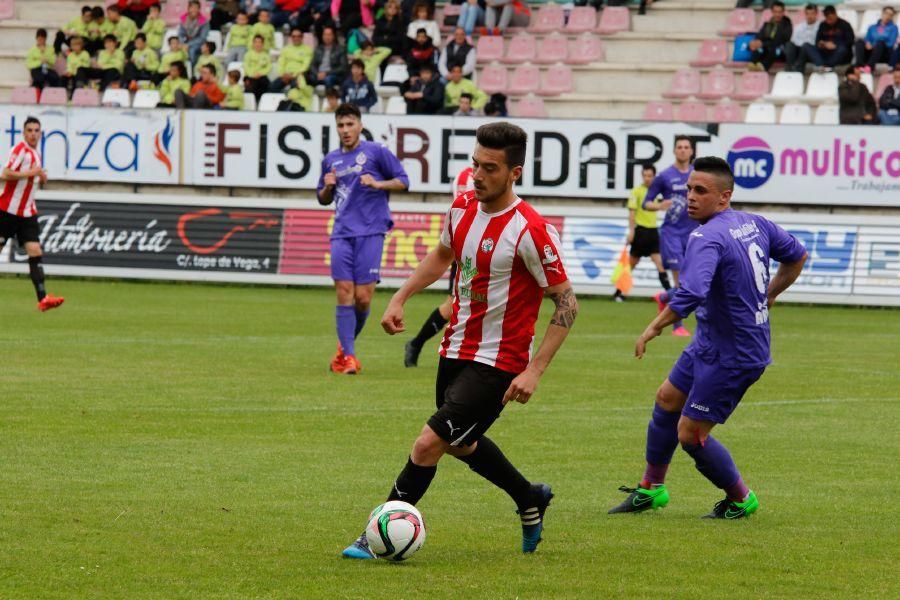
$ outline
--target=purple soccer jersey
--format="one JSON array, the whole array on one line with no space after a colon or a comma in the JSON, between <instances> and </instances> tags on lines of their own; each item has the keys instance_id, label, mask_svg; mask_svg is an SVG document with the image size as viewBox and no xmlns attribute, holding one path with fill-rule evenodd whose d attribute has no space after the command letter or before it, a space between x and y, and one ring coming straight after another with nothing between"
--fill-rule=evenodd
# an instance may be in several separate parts
<instances>
[{"instance_id":1,"label":"purple soccer jersey","mask_svg":"<svg viewBox=\"0 0 900 600\"><path fill-rule=\"evenodd\" d=\"M324 175L334 169L337 182L334 191L335 208L336 212L331 238L348 238L384 234L392 228L393 224L388 204L389 192L362 185L359 180L363 174L369 174L379 181L398 179L409 185L408 177L400 162L390 150L378 143L361 140L356 148L348 153L340 149L330 152L323 160L317 191L324 189Z\"/></svg>"},{"instance_id":2,"label":"purple soccer jersey","mask_svg":"<svg viewBox=\"0 0 900 600\"><path fill-rule=\"evenodd\" d=\"M686 350L708 362L715 362L727 367L748 369L770 364L770 329L768 320L767 295L770 261L794 262L804 257L805 249L800 242L777 225L758 215L728 209L716 214L689 235L679 287L672 296L668 307L683 318L696 310L697 330L694 339Z\"/></svg>"},{"instance_id":3,"label":"purple soccer jersey","mask_svg":"<svg viewBox=\"0 0 900 600\"><path fill-rule=\"evenodd\" d=\"M685 238L698 226L697 222L689 218L687 212L687 181L694 168L690 167L686 172L681 172L673 165L658 174L651 183L644 200L644 207L661 196L663 200L672 200L672 205L665 213L660 233L661 236L677 236Z\"/></svg>"}]
</instances>

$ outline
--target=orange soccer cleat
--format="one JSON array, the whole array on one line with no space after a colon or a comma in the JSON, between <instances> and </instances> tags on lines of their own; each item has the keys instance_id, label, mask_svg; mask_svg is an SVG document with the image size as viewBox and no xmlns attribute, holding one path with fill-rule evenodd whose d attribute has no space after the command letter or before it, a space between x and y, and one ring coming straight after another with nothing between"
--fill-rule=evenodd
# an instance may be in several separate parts
<instances>
[{"instance_id":1,"label":"orange soccer cleat","mask_svg":"<svg viewBox=\"0 0 900 600\"><path fill-rule=\"evenodd\" d=\"M691 333L683 326L673 328L672 333L673 336L682 337L690 337Z\"/></svg>"},{"instance_id":2,"label":"orange soccer cleat","mask_svg":"<svg viewBox=\"0 0 900 600\"><path fill-rule=\"evenodd\" d=\"M60 306L65 302L64 298L60 297L55 297L48 294L37 304L38 309L42 312L56 308Z\"/></svg>"}]
</instances>

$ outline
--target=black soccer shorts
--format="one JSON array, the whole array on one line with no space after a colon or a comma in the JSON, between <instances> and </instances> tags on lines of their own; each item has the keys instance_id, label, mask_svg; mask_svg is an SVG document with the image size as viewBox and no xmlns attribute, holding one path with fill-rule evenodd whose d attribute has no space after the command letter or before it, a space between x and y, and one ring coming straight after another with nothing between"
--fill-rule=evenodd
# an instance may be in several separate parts
<instances>
[{"instance_id":1,"label":"black soccer shorts","mask_svg":"<svg viewBox=\"0 0 900 600\"><path fill-rule=\"evenodd\" d=\"M431 429L452 446L468 446L478 440L490 427L500 415L504 407L502 400L516 374L504 371L475 361L451 359L441 356L439 362L436 385L436 397L437 411L426 421Z\"/></svg>"},{"instance_id":2,"label":"black soccer shorts","mask_svg":"<svg viewBox=\"0 0 900 600\"><path fill-rule=\"evenodd\" d=\"M643 257L648 257L652 254L658 254L660 251L660 241L658 229L654 228L647 228L640 226L635 226L634 238L630 250L630 256L638 258Z\"/></svg>"},{"instance_id":3,"label":"black soccer shorts","mask_svg":"<svg viewBox=\"0 0 900 600\"><path fill-rule=\"evenodd\" d=\"M12 239L15 236L21 248L26 242L39 242L39 226L37 216L35 215L28 217L20 217L4 211L0 211L0 249L2 249L8 239Z\"/></svg>"}]
</instances>

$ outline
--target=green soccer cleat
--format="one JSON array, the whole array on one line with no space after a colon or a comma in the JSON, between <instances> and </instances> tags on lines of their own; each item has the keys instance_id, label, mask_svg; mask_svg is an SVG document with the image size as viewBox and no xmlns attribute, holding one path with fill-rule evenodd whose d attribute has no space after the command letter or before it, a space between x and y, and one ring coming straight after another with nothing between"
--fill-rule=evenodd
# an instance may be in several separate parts
<instances>
[{"instance_id":1,"label":"green soccer cleat","mask_svg":"<svg viewBox=\"0 0 900 600\"><path fill-rule=\"evenodd\" d=\"M665 507L669 501L669 495L665 485L660 485L651 489L646 489L639 486L635 488L631 488L623 486L618 489L630 495L619 505L609 510L607 514L628 513L635 513Z\"/></svg>"},{"instance_id":2,"label":"green soccer cleat","mask_svg":"<svg viewBox=\"0 0 900 600\"><path fill-rule=\"evenodd\" d=\"M751 490L747 498L744 502L735 502L726 498L716 503L712 511L701 518L712 519L727 519L732 520L746 517L757 511L759 507L759 502L755 493Z\"/></svg>"}]
</instances>

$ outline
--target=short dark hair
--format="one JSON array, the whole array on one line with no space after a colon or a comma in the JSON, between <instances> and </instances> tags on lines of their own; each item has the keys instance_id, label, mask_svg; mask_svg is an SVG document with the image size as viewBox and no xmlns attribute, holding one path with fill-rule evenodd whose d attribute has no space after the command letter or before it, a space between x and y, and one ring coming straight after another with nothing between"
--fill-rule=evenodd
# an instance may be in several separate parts
<instances>
[{"instance_id":1,"label":"short dark hair","mask_svg":"<svg viewBox=\"0 0 900 600\"><path fill-rule=\"evenodd\" d=\"M212 75L215 76L217 75L217 70L214 64L210 63L208 63L201 66L201 69L205 68L209 69Z\"/></svg>"},{"instance_id":2,"label":"short dark hair","mask_svg":"<svg viewBox=\"0 0 900 600\"><path fill-rule=\"evenodd\" d=\"M102 7L100 6L96 6L91 9L92 15L95 18L104 17L104 11Z\"/></svg>"},{"instance_id":3,"label":"short dark hair","mask_svg":"<svg viewBox=\"0 0 900 600\"><path fill-rule=\"evenodd\" d=\"M180 38L176 35L172 36L170 36L167 40L167 44L171 43L172 40L176 40L180 42Z\"/></svg>"},{"instance_id":4,"label":"short dark hair","mask_svg":"<svg viewBox=\"0 0 900 600\"><path fill-rule=\"evenodd\" d=\"M241 75L240 71L236 69L232 69L227 72L227 77L235 79L240 80Z\"/></svg>"},{"instance_id":5,"label":"short dark hair","mask_svg":"<svg viewBox=\"0 0 900 600\"><path fill-rule=\"evenodd\" d=\"M785 9L786 7L784 3L780 0L774 0L772 3L771 8L778 7Z\"/></svg>"},{"instance_id":6,"label":"short dark hair","mask_svg":"<svg viewBox=\"0 0 900 600\"><path fill-rule=\"evenodd\" d=\"M429 64L427 63L420 66L420 74L422 73L421 72L426 70L430 72L434 73L434 68L433 64Z\"/></svg>"},{"instance_id":7,"label":"short dark hair","mask_svg":"<svg viewBox=\"0 0 900 600\"><path fill-rule=\"evenodd\" d=\"M453 71L453 70L458 68L461 72L463 67L463 66L459 64L453 64L449 67L449 71Z\"/></svg>"},{"instance_id":8,"label":"short dark hair","mask_svg":"<svg viewBox=\"0 0 900 600\"><path fill-rule=\"evenodd\" d=\"M359 48L362 50L370 48L374 48L374 43L369 40L364 40L364 41L360 43Z\"/></svg>"},{"instance_id":9,"label":"short dark hair","mask_svg":"<svg viewBox=\"0 0 900 600\"><path fill-rule=\"evenodd\" d=\"M490 101L485 104L483 111L486 116L498 115L500 111L496 103Z\"/></svg>"},{"instance_id":10,"label":"short dark hair","mask_svg":"<svg viewBox=\"0 0 900 600\"><path fill-rule=\"evenodd\" d=\"M143 32L138 32L135 37L135 40L140 39L146 42L146 34Z\"/></svg>"},{"instance_id":11,"label":"short dark hair","mask_svg":"<svg viewBox=\"0 0 900 600\"><path fill-rule=\"evenodd\" d=\"M657 170L654 164L649 163L641 164L641 168L642 172L647 170L652 171L653 175L657 173Z\"/></svg>"},{"instance_id":12,"label":"short dark hair","mask_svg":"<svg viewBox=\"0 0 900 600\"><path fill-rule=\"evenodd\" d=\"M89 6L88 5L84 5L81 9L81 14L83 15L89 13L93 13L93 9Z\"/></svg>"},{"instance_id":13,"label":"short dark hair","mask_svg":"<svg viewBox=\"0 0 900 600\"><path fill-rule=\"evenodd\" d=\"M215 42L209 41L205 41L202 46L206 46L209 50L210 54L215 54L217 46L216 46Z\"/></svg>"},{"instance_id":14,"label":"short dark hair","mask_svg":"<svg viewBox=\"0 0 900 600\"><path fill-rule=\"evenodd\" d=\"M416 35L422 34L427 35L428 31L424 28L418 28L416 31Z\"/></svg>"},{"instance_id":15,"label":"short dark hair","mask_svg":"<svg viewBox=\"0 0 900 600\"><path fill-rule=\"evenodd\" d=\"M175 67L178 71L180 77L185 78L187 73L186 67L184 61L176 61L170 64L170 68Z\"/></svg>"},{"instance_id":16,"label":"short dark hair","mask_svg":"<svg viewBox=\"0 0 900 600\"><path fill-rule=\"evenodd\" d=\"M335 111L335 118L336 120L343 117L354 117L358 120L361 120L361 113L357 105L345 102L340 104Z\"/></svg>"},{"instance_id":17,"label":"short dark hair","mask_svg":"<svg viewBox=\"0 0 900 600\"><path fill-rule=\"evenodd\" d=\"M681 141L688 141L693 146L692 140L689 136L682 134L680 134L675 136L673 144L673 148Z\"/></svg>"},{"instance_id":18,"label":"short dark hair","mask_svg":"<svg viewBox=\"0 0 900 600\"><path fill-rule=\"evenodd\" d=\"M498 150L503 150L507 161L507 165L511 168L524 166L527 144L527 133L519 127L510 123L501 121L482 125L476 131L476 139L478 144L486 148Z\"/></svg>"},{"instance_id":19,"label":"short dark hair","mask_svg":"<svg viewBox=\"0 0 900 600\"><path fill-rule=\"evenodd\" d=\"M826 5L823 10L823 14L827 16L827 15L836 14L837 12L834 6L832 5Z\"/></svg>"},{"instance_id":20,"label":"short dark hair","mask_svg":"<svg viewBox=\"0 0 900 600\"><path fill-rule=\"evenodd\" d=\"M114 12L117 14L121 14L121 12L117 5L113 5L108 7L107 8L106 10L107 14Z\"/></svg>"},{"instance_id":21,"label":"short dark hair","mask_svg":"<svg viewBox=\"0 0 900 600\"><path fill-rule=\"evenodd\" d=\"M331 87L326 90L325 95L326 98L330 97L335 98L340 98L340 90L335 87Z\"/></svg>"},{"instance_id":22,"label":"short dark hair","mask_svg":"<svg viewBox=\"0 0 900 600\"><path fill-rule=\"evenodd\" d=\"M734 175L732 170L727 161L721 158L713 156L699 157L693 162L693 170L696 172L707 173L717 177L725 184L722 189L734 191Z\"/></svg>"},{"instance_id":23,"label":"short dark hair","mask_svg":"<svg viewBox=\"0 0 900 600\"><path fill-rule=\"evenodd\" d=\"M47 30L43 28L39 28L36 32L36 37L42 37L47 38L48 36Z\"/></svg>"},{"instance_id":24,"label":"short dark hair","mask_svg":"<svg viewBox=\"0 0 900 600\"><path fill-rule=\"evenodd\" d=\"M361 59L357 58L353 59L350 63L350 67L358 67L363 70L363 73L365 73L365 64Z\"/></svg>"},{"instance_id":25,"label":"short dark hair","mask_svg":"<svg viewBox=\"0 0 900 600\"><path fill-rule=\"evenodd\" d=\"M29 124L36 123L40 128L41 124L39 120L39 119L33 116L28 116L25 121L23 127L23 131L25 127L27 127Z\"/></svg>"},{"instance_id":26,"label":"short dark hair","mask_svg":"<svg viewBox=\"0 0 900 600\"><path fill-rule=\"evenodd\" d=\"M818 12L818 5L810 3L804 7L805 12L811 10L817 12Z\"/></svg>"},{"instance_id":27,"label":"short dark hair","mask_svg":"<svg viewBox=\"0 0 900 600\"><path fill-rule=\"evenodd\" d=\"M466 98L471 102L474 98L472 94L470 93L463 93L460 95L460 99L465 98Z\"/></svg>"},{"instance_id":28,"label":"short dark hair","mask_svg":"<svg viewBox=\"0 0 900 600\"><path fill-rule=\"evenodd\" d=\"M198 0L191 0L188 2L188 6L196 5L199 8L201 6L201 2Z\"/></svg>"},{"instance_id":29,"label":"short dark hair","mask_svg":"<svg viewBox=\"0 0 900 600\"><path fill-rule=\"evenodd\" d=\"M103 40L104 44L109 41L111 41L118 44L118 41L115 35L111 34L108 34L103 37Z\"/></svg>"},{"instance_id":30,"label":"short dark hair","mask_svg":"<svg viewBox=\"0 0 900 600\"><path fill-rule=\"evenodd\" d=\"M253 36L253 41L255 42L256 39L258 39L264 42L265 42L265 40L263 36L259 34Z\"/></svg>"},{"instance_id":31,"label":"short dark hair","mask_svg":"<svg viewBox=\"0 0 900 600\"><path fill-rule=\"evenodd\" d=\"M257 15L264 13L269 14L270 14L270 10L266 9L263 8L258 10ZM199 2L198 3L199 5Z\"/></svg>"}]
</instances>

